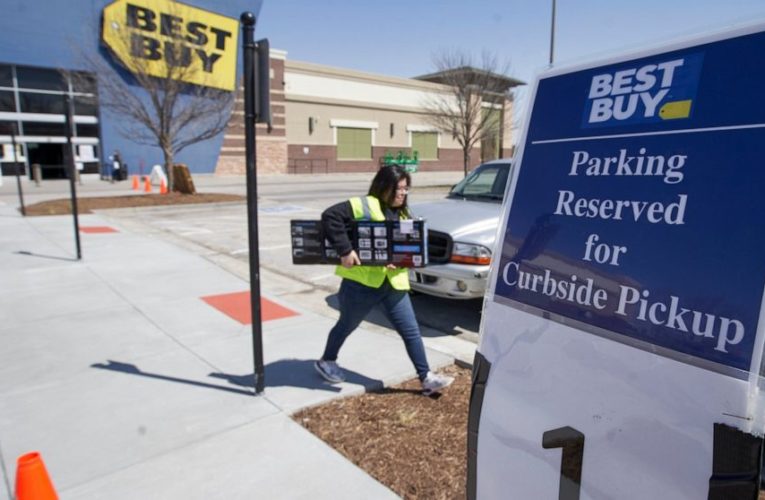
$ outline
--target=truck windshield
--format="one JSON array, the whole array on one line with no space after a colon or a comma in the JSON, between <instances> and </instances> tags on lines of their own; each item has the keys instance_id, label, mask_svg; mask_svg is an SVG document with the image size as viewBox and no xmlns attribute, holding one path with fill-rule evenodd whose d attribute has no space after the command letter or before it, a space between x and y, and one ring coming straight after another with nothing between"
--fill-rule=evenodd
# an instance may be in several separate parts
<instances>
[{"instance_id":1,"label":"truck windshield","mask_svg":"<svg viewBox=\"0 0 765 500\"><path fill-rule=\"evenodd\" d=\"M496 164L482 165L471 172L468 176L453 187L448 196L450 198L459 198L472 199L482 201L493 201L502 202L504 195L510 168L510 163L505 163L501 164Z\"/></svg>"}]
</instances>

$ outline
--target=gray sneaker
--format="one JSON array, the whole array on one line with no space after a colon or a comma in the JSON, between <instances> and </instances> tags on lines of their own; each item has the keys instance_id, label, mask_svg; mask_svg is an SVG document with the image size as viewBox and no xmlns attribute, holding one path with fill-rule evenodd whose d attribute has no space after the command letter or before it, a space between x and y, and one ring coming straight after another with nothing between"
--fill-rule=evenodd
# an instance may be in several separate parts
<instances>
[{"instance_id":1,"label":"gray sneaker","mask_svg":"<svg viewBox=\"0 0 765 500\"><path fill-rule=\"evenodd\" d=\"M436 374L432 372L428 372L425 379L422 382L422 390L423 394L428 395L439 392L442 389L447 387L453 383L454 377L444 375Z\"/></svg>"},{"instance_id":2,"label":"gray sneaker","mask_svg":"<svg viewBox=\"0 0 765 500\"><path fill-rule=\"evenodd\" d=\"M326 380L331 383L340 383L345 381L345 376L342 370L335 361L318 360L314 364L316 371Z\"/></svg>"}]
</instances>

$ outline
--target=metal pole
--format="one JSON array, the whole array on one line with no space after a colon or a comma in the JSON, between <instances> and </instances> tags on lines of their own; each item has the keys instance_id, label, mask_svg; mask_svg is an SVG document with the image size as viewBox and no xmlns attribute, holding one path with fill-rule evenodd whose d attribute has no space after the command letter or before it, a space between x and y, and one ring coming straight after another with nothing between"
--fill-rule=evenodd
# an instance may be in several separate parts
<instances>
[{"instance_id":1,"label":"metal pole","mask_svg":"<svg viewBox=\"0 0 765 500\"><path fill-rule=\"evenodd\" d=\"M255 48L254 35L256 19L252 12L243 12L240 18L242 24L243 36L244 105L247 197L248 227L250 271L252 330L253 336L254 374L255 394L261 394L264 389L264 377L260 283L259 268L258 218L257 205L256 149L255 126L256 115L255 110L256 97L255 92Z\"/></svg>"},{"instance_id":2,"label":"metal pole","mask_svg":"<svg viewBox=\"0 0 765 500\"><path fill-rule=\"evenodd\" d=\"M17 187L20 203L20 209L22 216L26 216L25 210L25 206L23 196L23 192L21 183L20 178L18 160L18 156L16 138L16 130L17 124L14 122L11 129L11 137L16 179L17 183Z\"/></svg>"},{"instance_id":3,"label":"metal pole","mask_svg":"<svg viewBox=\"0 0 765 500\"><path fill-rule=\"evenodd\" d=\"M71 106L71 101L69 95L65 93L64 97L65 105L65 115L67 142L65 154L67 165L69 169L69 179L72 204L72 208L77 255L77 259L81 260L82 256L79 233L78 211L75 181L75 168L72 138L72 126L73 122Z\"/></svg>"},{"instance_id":4,"label":"metal pole","mask_svg":"<svg viewBox=\"0 0 765 500\"><path fill-rule=\"evenodd\" d=\"M550 49L549 64L552 65L554 60L554 46L555 32L556 10L556 0L552 0L552 7L551 26L550 45Z\"/></svg>"}]
</instances>

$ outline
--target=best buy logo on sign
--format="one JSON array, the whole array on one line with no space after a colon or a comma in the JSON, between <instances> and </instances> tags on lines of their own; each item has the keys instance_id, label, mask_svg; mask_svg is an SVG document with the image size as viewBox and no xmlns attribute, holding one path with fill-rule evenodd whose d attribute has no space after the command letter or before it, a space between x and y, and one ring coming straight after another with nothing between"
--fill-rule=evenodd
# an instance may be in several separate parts
<instances>
[{"instance_id":1,"label":"best buy logo on sign","mask_svg":"<svg viewBox=\"0 0 765 500\"><path fill-rule=\"evenodd\" d=\"M176 2L163 0L117 0L104 8L102 33L103 41L130 71L162 78L171 77L188 83L232 91L235 87L238 24L236 20Z\"/></svg>"},{"instance_id":2,"label":"best buy logo on sign","mask_svg":"<svg viewBox=\"0 0 765 500\"><path fill-rule=\"evenodd\" d=\"M692 54L686 56L624 69L611 73L595 74L591 80L583 120L584 127L593 127L610 125L641 124L686 118L690 117L698 83L703 58L703 54Z\"/></svg>"}]
</instances>

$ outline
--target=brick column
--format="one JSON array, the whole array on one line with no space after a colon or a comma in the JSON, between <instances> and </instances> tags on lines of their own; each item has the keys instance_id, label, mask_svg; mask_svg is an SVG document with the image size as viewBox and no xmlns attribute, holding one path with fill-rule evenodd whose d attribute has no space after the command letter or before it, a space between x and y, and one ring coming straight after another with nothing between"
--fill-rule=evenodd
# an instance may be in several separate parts
<instances>
[{"instance_id":1,"label":"brick column","mask_svg":"<svg viewBox=\"0 0 765 500\"><path fill-rule=\"evenodd\" d=\"M269 133L265 124L256 125L257 157L257 167L258 173L287 173L288 164L285 119L284 66L285 61L283 57L276 56L272 53L270 63L271 68L270 89L271 108L273 129ZM223 144L218 159L215 170L215 175L242 175L246 174L243 89L241 86L238 90L234 109L225 132Z\"/></svg>"}]
</instances>

